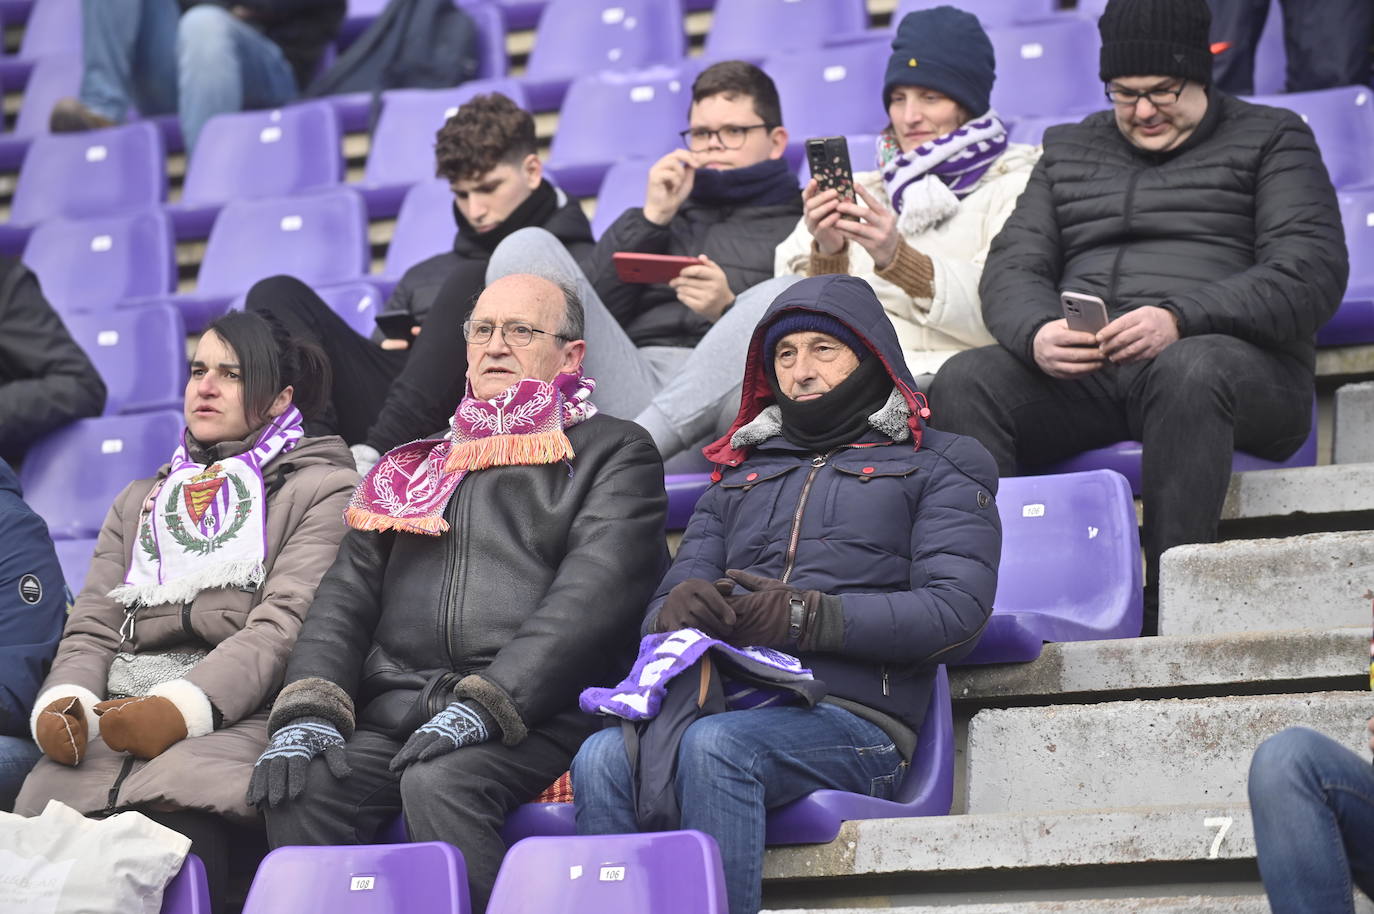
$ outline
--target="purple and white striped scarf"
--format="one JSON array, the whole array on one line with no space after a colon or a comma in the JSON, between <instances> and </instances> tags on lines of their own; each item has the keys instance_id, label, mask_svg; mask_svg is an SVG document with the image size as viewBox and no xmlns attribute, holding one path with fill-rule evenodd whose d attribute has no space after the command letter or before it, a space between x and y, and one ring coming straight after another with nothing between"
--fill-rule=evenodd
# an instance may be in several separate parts
<instances>
[{"instance_id":1,"label":"purple and white striped scarf","mask_svg":"<svg viewBox=\"0 0 1374 914\"><path fill-rule=\"evenodd\" d=\"M882 132L877 141L877 155L888 196L898 217L898 227L907 238L918 235L957 213L959 200L971 193L982 177L1007 147L1008 139L1005 127L994 110L989 110L984 116L970 121L948 134L931 140L903 155L891 130Z\"/></svg>"},{"instance_id":2,"label":"purple and white striped scarf","mask_svg":"<svg viewBox=\"0 0 1374 914\"><path fill-rule=\"evenodd\" d=\"M185 432L170 462L168 476L150 493L141 514L132 562L124 583L110 591L109 597L127 607L190 602L202 590L224 587L258 587L265 576L266 513L262 467L283 452L291 450L303 436L302 417L297 407L291 406L262 429L252 447L244 453L202 465L190 459Z\"/></svg>"},{"instance_id":3,"label":"purple and white striped scarf","mask_svg":"<svg viewBox=\"0 0 1374 914\"><path fill-rule=\"evenodd\" d=\"M643 721L657 717L670 680L692 667L708 651L715 651L726 671L725 693L727 706L733 711L789 703L795 699L795 692L783 689L775 690L759 685L758 681L792 682L812 680L812 673L793 656L764 647L737 648L693 628L686 628L674 632L651 634L641 640L638 657L630 672L622 682L611 688L589 687L580 694L579 705L584 712L618 717L632 721ZM732 666L747 671L752 682L729 681L728 671Z\"/></svg>"}]
</instances>

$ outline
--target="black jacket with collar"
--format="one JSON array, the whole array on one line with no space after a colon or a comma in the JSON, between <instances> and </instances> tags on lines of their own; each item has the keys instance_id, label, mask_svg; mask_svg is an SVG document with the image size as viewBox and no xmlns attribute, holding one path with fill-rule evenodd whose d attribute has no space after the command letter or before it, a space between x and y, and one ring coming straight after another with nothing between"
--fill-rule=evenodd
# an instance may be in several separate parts
<instances>
[{"instance_id":1,"label":"black jacket with collar","mask_svg":"<svg viewBox=\"0 0 1374 914\"><path fill-rule=\"evenodd\" d=\"M319 587L286 671L285 684L320 678L339 686L352 699L358 725L403 739L456 695L477 700L498 720L506 744L514 744L552 715L574 708L583 687L616 683L634 655L640 616L668 562L663 534L667 503L661 461L649 435L633 423L599 414L566 430L576 455L569 464L495 467L467 474L444 512L451 530L439 536L350 530ZM294 715L289 687L274 710L273 725Z\"/></svg>"},{"instance_id":2,"label":"black jacket with collar","mask_svg":"<svg viewBox=\"0 0 1374 914\"><path fill-rule=\"evenodd\" d=\"M1044 151L1011 217L992 244L979 288L986 325L997 340L1033 367L1032 342L1038 327L1062 316L1058 293L1067 289L1102 296L1113 318L1145 305L1161 306L1176 315L1180 335L1225 334L1286 354L1311 368L1315 364L1314 333L1339 307L1349 268L1336 197L1310 128L1292 111L1250 104L1210 89L1208 109L1192 136L1173 151L1152 155L1127 142L1110 111L1096 113L1075 124L1052 127L1045 134Z\"/></svg>"}]
</instances>

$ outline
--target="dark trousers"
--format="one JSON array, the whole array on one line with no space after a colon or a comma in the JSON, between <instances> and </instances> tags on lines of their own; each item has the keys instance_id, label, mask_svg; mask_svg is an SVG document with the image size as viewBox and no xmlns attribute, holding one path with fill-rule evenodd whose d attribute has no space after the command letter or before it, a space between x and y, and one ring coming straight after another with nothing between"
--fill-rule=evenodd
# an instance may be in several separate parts
<instances>
[{"instance_id":1,"label":"dark trousers","mask_svg":"<svg viewBox=\"0 0 1374 914\"><path fill-rule=\"evenodd\" d=\"M1367 0L1281 0L1286 61L1286 91L1307 91L1370 82L1370 47L1374 37L1374 4ZM1230 42L1230 47L1215 56L1213 74L1216 86L1231 94L1251 94L1254 90L1254 55L1270 5L1270 0L1208 0L1212 13L1211 42Z\"/></svg>"},{"instance_id":2,"label":"dark trousers","mask_svg":"<svg viewBox=\"0 0 1374 914\"><path fill-rule=\"evenodd\" d=\"M270 846L371 843L380 825L399 812L403 812L411 841L445 841L459 848L465 860L474 914L484 911L506 848L499 832L509 812L530 801L567 770L581 743L600 723L593 717L572 709L532 729L525 740L513 747L495 741L460 749L393 773L387 767L403 743L375 731L357 730L345 745L351 776L336 780L320 758L311 763L304 792L298 799L265 812Z\"/></svg>"},{"instance_id":3,"label":"dark trousers","mask_svg":"<svg viewBox=\"0 0 1374 914\"><path fill-rule=\"evenodd\" d=\"M143 809L142 813L162 825L180 833L191 840L190 852L198 856L205 866L208 890L213 914L221 914L229 910L229 888L232 866L235 872L245 871L234 878L247 878L265 852L263 836L260 829L235 824L215 814L197 810L159 811Z\"/></svg>"},{"instance_id":4,"label":"dark trousers","mask_svg":"<svg viewBox=\"0 0 1374 914\"><path fill-rule=\"evenodd\" d=\"M961 352L943 365L929 392L934 424L938 428L976 438L988 449L1005 477L1097 447L1132 439L1142 441L1142 488L1147 584L1157 584L1158 557L1175 544L1213 542L1230 477L1234 449L1277 461L1291 455L1309 436L1314 382L1312 371L1296 360L1226 335L1205 335L1180 339L1151 361L1123 366L1108 365L1082 380L1056 380L1031 367L1000 345Z\"/></svg>"},{"instance_id":5,"label":"dark trousers","mask_svg":"<svg viewBox=\"0 0 1374 914\"><path fill-rule=\"evenodd\" d=\"M349 444L366 443L382 454L397 445L444 430L465 390L467 362L461 326L471 309L471 301L432 307L424 321L425 332L414 338L408 349L388 350L353 331L313 290L292 276L275 276L256 283L247 296L246 309L271 313L295 336L315 341L326 352L332 367L332 401L311 432L341 435Z\"/></svg>"}]
</instances>

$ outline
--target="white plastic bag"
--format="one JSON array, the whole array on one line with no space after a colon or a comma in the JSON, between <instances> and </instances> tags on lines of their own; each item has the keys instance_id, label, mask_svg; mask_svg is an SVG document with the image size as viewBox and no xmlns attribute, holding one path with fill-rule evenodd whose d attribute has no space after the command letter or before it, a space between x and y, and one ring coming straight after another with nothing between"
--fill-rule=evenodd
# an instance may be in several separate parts
<instances>
[{"instance_id":1,"label":"white plastic bag","mask_svg":"<svg viewBox=\"0 0 1374 914\"><path fill-rule=\"evenodd\" d=\"M136 812L124 812L103 820L89 819L58 800L50 800L41 815L31 818L0 812L0 914L109 914L113 912L141 912L159 914L164 890L179 870L191 844L190 839Z\"/></svg>"}]
</instances>

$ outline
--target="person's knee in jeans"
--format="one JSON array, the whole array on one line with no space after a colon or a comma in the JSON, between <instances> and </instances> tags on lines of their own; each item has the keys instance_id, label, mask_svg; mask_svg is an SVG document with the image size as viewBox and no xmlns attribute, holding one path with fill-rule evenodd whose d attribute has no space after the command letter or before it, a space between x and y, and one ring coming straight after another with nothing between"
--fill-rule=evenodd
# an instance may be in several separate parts
<instances>
[{"instance_id":1,"label":"person's knee in jeans","mask_svg":"<svg viewBox=\"0 0 1374 914\"><path fill-rule=\"evenodd\" d=\"M579 834L613 833L626 830L633 815L630 783L632 778L624 741L619 730L612 728L596 732L583 742L570 766L577 823Z\"/></svg>"},{"instance_id":2,"label":"person's knee in jeans","mask_svg":"<svg viewBox=\"0 0 1374 914\"><path fill-rule=\"evenodd\" d=\"M234 53L234 32L241 24L229 9L217 5L203 4L192 7L183 14L178 22L177 37L179 60L191 59L200 61L201 65L211 67L226 59L228 55Z\"/></svg>"},{"instance_id":3,"label":"person's knee in jeans","mask_svg":"<svg viewBox=\"0 0 1374 914\"><path fill-rule=\"evenodd\" d=\"M1323 758L1328 757L1333 749L1345 750L1315 731L1301 727L1290 727L1266 739L1256 750L1251 761L1248 786L1252 804L1262 806L1271 801L1289 795L1304 778L1312 777L1320 766Z\"/></svg>"}]
</instances>

